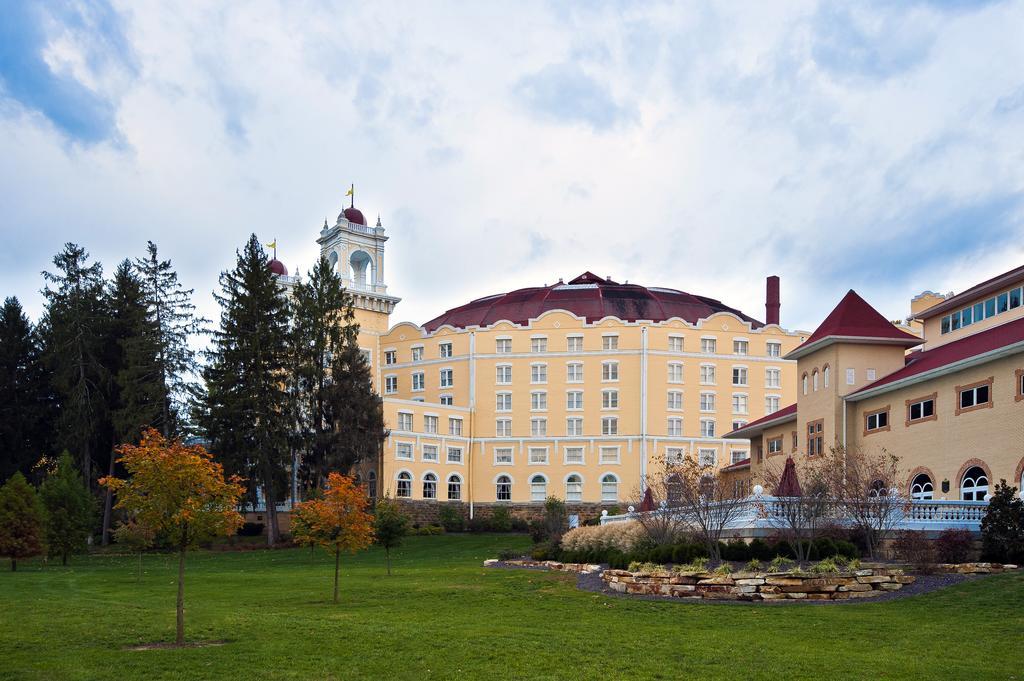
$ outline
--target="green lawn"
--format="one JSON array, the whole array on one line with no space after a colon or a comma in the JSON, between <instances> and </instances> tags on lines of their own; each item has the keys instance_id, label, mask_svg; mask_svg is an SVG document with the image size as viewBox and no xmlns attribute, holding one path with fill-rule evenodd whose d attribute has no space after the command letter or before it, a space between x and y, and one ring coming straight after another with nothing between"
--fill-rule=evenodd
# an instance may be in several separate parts
<instances>
[{"instance_id":1,"label":"green lawn","mask_svg":"<svg viewBox=\"0 0 1024 681\"><path fill-rule=\"evenodd\" d=\"M312 560L308 550L191 554L186 589L186 624L189 640L228 640L225 646L183 649L129 650L130 645L173 639L175 566L172 556L146 556L142 582L136 584L132 557L80 556L68 568L27 563L16 573L0 572L0 679L228 679L545 678L549 679L808 678L1024 678L1024 576L1002 574L926 595L887 603L820 606L709 605L625 600L576 591L572 575L481 568L481 562L505 547L526 547L525 537L477 536L412 537L396 556L394 576L385 576L382 551L375 550L343 560L342 603L330 604L332 561L320 552Z\"/></svg>"}]
</instances>

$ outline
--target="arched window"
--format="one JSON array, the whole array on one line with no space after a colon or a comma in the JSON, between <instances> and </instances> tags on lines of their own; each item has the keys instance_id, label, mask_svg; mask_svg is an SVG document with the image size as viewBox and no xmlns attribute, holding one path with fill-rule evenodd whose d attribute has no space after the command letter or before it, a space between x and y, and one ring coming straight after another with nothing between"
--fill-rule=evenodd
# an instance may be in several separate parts
<instances>
[{"instance_id":1,"label":"arched window","mask_svg":"<svg viewBox=\"0 0 1024 681\"><path fill-rule=\"evenodd\" d=\"M426 473L423 478L423 499L435 499L437 495L437 476L432 473Z\"/></svg>"},{"instance_id":2,"label":"arched window","mask_svg":"<svg viewBox=\"0 0 1024 681\"><path fill-rule=\"evenodd\" d=\"M605 475L601 479L601 495L602 501L618 501L618 478L613 474L610 473Z\"/></svg>"},{"instance_id":3,"label":"arched window","mask_svg":"<svg viewBox=\"0 0 1024 681\"><path fill-rule=\"evenodd\" d=\"M461 500L461 488L462 480L457 474L452 474L447 478L448 492L448 499L455 501Z\"/></svg>"},{"instance_id":4,"label":"arched window","mask_svg":"<svg viewBox=\"0 0 1024 681\"><path fill-rule=\"evenodd\" d=\"M882 480L874 480L869 486L867 493L868 498L871 499L883 497L887 496L888 492L887 488Z\"/></svg>"},{"instance_id":5,"label":"arched window","mask_svg":"<svg viewBox=\"0 0 1024 681\"><path fill-rule=\"evenodd\" d=\"M580 475L576 474L571 474L566 479L566 501L574 502L578 502L582 501L582 479Z\"/></svg>"},{"instance_id":6,"label":"arched window","mask_svg":"<svg viewBox=\"0 0 1024 681\"><path fill-rule=\"evenodd\" d=\"M805 372L802 377L802 391L804 395L808 395L808 387L809 383L808 376Z\"/></svg>"},{"instance_id":7,"label":"arched window","mask_svg":"<svg viewBox=\"0 0 1024 681\"><path fill-rule=\"evenodd\" d=\"M403 471L398 474L396 496L402 498L411 498L412 482L412 476L410 472Z\"/></svg>"},{"instance_id":8,"label":"arched window","mask_svg":"<svg viewBox=\"0 0 1024 681\"><path fill-rule=\"evenodd\" d=\"M822 370L823 378L823 387L828 389L830 382L830 368L827 364Z\"/></svg>"},{"instance_id":9,"label":"arched window","mask_svg":"<svg viewBox=\"0 0 1024 681\"><path fill-rule=\"evenodd\" d=\"M913 479L910 490L911 495L911 499L918 500L929 500L933 499L933 491L934 493L933 483L929 475L922 472Z\"/></svg>"},{"instance_id":10,"label":"arched window","mask_svg":"<svg viewBox=\"0 0 1024 681\"><path fill-rule=\"evenodd\" d=\"M813 372L813 378L812 382L814 391L818 391L819 387L819 373L816 368Z\"/></svg>"},{"instance_id":11,"label":"arched window","mask_svg":"<svg viewBox=\"0 0 1024 681\"><path fill-rule=\"evenodd\" d=\"M376 471L369 471L367 478L367 493L370 498L373 499L376 497Z\"/></svg>"},{"instance_id":12,"label":"arched window","mask_svg":"<svg viewBox=\"0 0 1024 681\"><path fill-rule=\"evenodd\" d=\"M678 505L682 498L682 480L678 474L671 474L666 481L666 494L668 504L672 506Z\"/></svg>"},{"instance_id":13,"label":"arched window","mask_svg":"<svg viewBox=\"0 0 1024 681\"><path fill-rule=\"evenodd\" d=\"M511 501L511 496L512 482L510 477L506 475L500 475L496 480L496 499L499 501Z\"/></svg>"},{"instance_id":14,"label":"arched window","mask_svg":"<svg viewBox=\"0 0 1024 681\"><path fill-rule=\"evenodd\" d=\"M982 468L974 466L965 473L961 483L961 499L969 501L983 501L987 499L989 482L986 474Z\"/></svg>"},{"instance_id":15,"label":"arched window","mask_svg":"<svg viewBox=\"0 0 1024 681\"><path fill-rule=\"evenodd\" d=\"M536 474L530 478L531 496L531 501L545 501L547 494L547 480L542 474Z\"/></svg>"}]
</instances>

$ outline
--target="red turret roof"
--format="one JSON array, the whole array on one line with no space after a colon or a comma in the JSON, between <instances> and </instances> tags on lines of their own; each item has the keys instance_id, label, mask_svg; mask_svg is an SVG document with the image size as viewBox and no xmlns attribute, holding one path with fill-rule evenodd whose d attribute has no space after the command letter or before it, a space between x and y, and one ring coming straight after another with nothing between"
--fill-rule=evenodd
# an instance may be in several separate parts
<instances>
[{"instance_id":1,"label":"red turret roof","mask_svg":"<svg viewBox=\"0 0 1024 681\"><path fill-rule=\"evenodd\" d=\"M796 359L836 341L855 342L864 342L900 345L911 347L923 343L922 339L901 330L884 317L853 290L851 289L806 341L787 355L787 359Z\"/></svg>"},{"instance_id":2,"label":"red turret roof","mask_svg":"<svg viewBox=\"0 0 1024 681\"><path fill-rule=\"evenodd\" d=\"M481 298L450 310L424 324L426 332L432 332L444 325L462 328L473 326L487 326L503 320L522 325L550 310L563 309L592 322L611 316L625 321L648 320L656 322L678 317L692 324L717 312L732 313L756 328L763 326L761 322L717 300L672 289L623 284L586 272L567 283L559 283L548 286L527 288Z\"/></svg>"}]
</instances>

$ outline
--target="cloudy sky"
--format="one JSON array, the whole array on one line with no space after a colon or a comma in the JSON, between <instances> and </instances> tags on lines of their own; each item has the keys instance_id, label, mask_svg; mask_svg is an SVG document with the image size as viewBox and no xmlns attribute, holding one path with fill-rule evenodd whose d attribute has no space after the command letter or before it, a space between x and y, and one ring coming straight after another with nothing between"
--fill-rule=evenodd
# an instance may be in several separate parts
<instances>
[{"instance_id":1,"label":"cloudy sky","mask_svg":"<svg viewBox=\"0 0 1024 681\"><path fill-rule=\"evenodd\" d=\"M120 259L141 255L149 238L173 261L207 317L216 314L210 291L250 232L279 243L279 255L292 270L306 270L318 255L315 240L325 217L334 223L349 182L356 185L356 206L388 228L387 284L403 300L393 320L423 321L474 297L592 272L709 295L762 318L765 275L781 274L784 326L812 329L850 287L892 318L906 315L910 296L923 290L955 291L1024 261L1024 4L967 2L578 3L310 2L162 3L89 1L5 2L0 41L0 295L18 295L34 318L41 308L41 272L66 240L79 242L111 272Z\"/></svg>"}]
</instances>

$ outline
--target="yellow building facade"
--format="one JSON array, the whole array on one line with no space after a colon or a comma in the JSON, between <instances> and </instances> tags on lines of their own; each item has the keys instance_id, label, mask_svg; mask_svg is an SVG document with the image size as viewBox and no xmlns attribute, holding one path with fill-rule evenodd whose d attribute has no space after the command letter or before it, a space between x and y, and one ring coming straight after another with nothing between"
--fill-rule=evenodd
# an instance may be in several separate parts
<instances>
[{"instance_id":1,"label":"yellow building facade","mask_svg":"<svg viewBox=\"0 0 1024 681\"><path fill-rule=\"evenodd\" d=\"M392 324L391 315L399 300L389 294L383 278L385 233L383 226L367 227L361 213L350 206L332 227L325 224L317 243L354 297L360 329L359 342L370 362L389 431L380 460L356 471L373 492L413 500L483 504L540 504L550 495L574 504L624 505L639 498L647 469L665 458L694 457L723 468L750 458L749 442L724 435L795 400L797 391L796 362L784 358L807 337L778 325L778 278L769 278L766 303L767 325L713 299L672 289L643 287L585 273L572 280L477 299L421 325L405 322Z\"/></svg>"}]
</instances>

